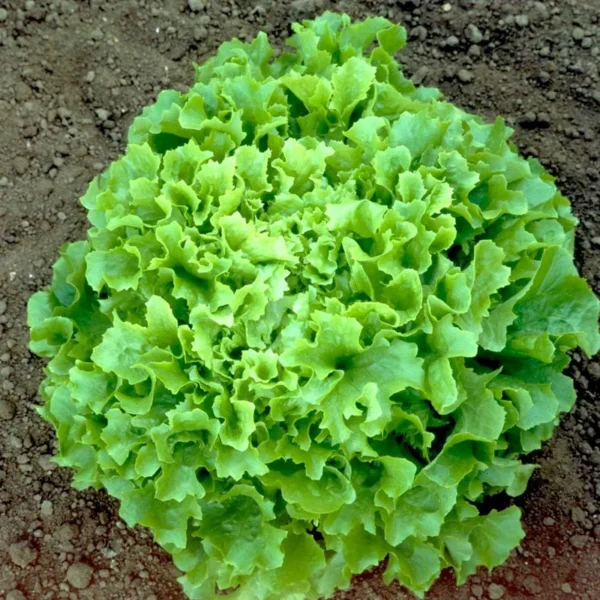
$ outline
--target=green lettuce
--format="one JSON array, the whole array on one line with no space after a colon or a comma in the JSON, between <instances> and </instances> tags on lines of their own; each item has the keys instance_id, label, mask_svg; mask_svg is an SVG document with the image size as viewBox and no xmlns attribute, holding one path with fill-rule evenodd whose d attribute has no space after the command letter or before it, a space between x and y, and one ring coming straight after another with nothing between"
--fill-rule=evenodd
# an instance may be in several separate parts
<instances>
[{"instance_id":1,"label":"green lettuce","mask_svg":"<svg viewBox=\"0 0 600 600\"><path fill-rule=\"evenodd\" d=\"M48 359L40 414L56 428L60 447L56 462L73 469L76 488L103 487L121 502L121 515L129 525L146 525L184 573L180 580L189 599L208 600L227 590L231 600L292 600L325 598L350 585L351 577L387 559L386 581L396 580L421 596L448 566L461 583L481 565L491 568L502 563L523 537L518 508L486 512L481 503L490 494L520 495L534 469L519 457L540 447L575 400L572 382L564 373L572 348L581 347L589 356L599 350L598 302L573 265L574 219L569 204L537 161L520 158L501 119L490 125L443 100L438 90L412 85L392 56L405 44L406 30L379 17L352 24L347 15L327 14L294 26L288 50L276 57L263 33L250 43L229 42L196 71L196 83L185 93L166 91L132 123L126 154L92 182L82 200L91 224L86 240L67 245L55 266L51 288L34 294L28 306L32 351Z\"/></svg>"}]
</instances>

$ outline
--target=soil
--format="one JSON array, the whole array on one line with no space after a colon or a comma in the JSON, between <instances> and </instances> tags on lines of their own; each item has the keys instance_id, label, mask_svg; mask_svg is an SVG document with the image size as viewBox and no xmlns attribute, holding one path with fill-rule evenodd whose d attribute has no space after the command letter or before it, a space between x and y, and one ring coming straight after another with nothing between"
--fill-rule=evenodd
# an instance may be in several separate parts
<instances>
[{"instance_id":1,"label":"soil","mask_svg":"<svg viewBox=\"0 0 600 600\"><path fill-rule=\"evenodd\" d=\"M524 154L538 156L569 196L581 221L577 247L578 266L598 294L600 288L600 0L559 0L543 2L495 0L339 0L0 0L0 357L0 599L182 600L175 567L142 529L129 530L118 517L116 504L102 491L77 492L70 488L70 473L48 462L55 449L53 432L34 412L43 363L28 352L25 307L29 294L47 284L61 243L85 236L85 214L77 201L90 179L123 151L130 120L165 87L185 87L193 78L192 62L211 56L221 42L236 36L246 40L262 29L280 47L293 20L312 17L328 7L358 17L376 13L406 24L411 42L400 58L416 81L440 87L449 99L490 119L500 113L516 128L516 142ZM482 572L458 589L449 574L427 595L428 600L600 599L600 423L600 362L575 355L572 370L580 401L542 453L533 458L541 465L520 503L528 537L507 564L490 575ZM384 587L377 571L358 578L350 591L338 593L337 600L408 599L399 587Z\"/></svg>"}]
</instances>

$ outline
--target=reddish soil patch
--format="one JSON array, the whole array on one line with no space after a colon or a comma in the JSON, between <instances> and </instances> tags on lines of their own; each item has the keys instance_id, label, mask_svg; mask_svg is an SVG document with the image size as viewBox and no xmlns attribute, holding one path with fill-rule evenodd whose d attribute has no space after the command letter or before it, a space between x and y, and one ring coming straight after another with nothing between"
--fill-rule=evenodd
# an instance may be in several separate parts
<instances>
[{"instance_id":1,"label":"reddish soil patch","mask_svg":"<svg viewBox=\"0 0 600 600\"><path fill-rule=\"evenodd\" d=\"M0 0L0 243L0 598L12 599L182 600L176 570L143 530L129 531L117 517L115 504L102 492L77 492L69 489L70 474L47 462L54 450L54 434L34 413L42 363L28 352L25 307L29 293L49 282L51 266L63 241L82 238L86 228L83 211L77 201L90 179L124 149L124 133L133 116L163 88L183 86L193 80L192 62L205 60L223 41L235 36L247 39L264 29L279 46L288 33L291 20L311 17L328 7L357 17L377 13L406 24L412 41L402 58L408 73L427 84L439 86L452 101L489 118L501 113L515 126L517 143L525 154L538 156L559 181L581 220L578 239L578 265L592 285L600 293L600 13L597 0L560 0L541 2L497 0L339 0L85 0ZM508 563L490 576L482 572L458 590L448 576L427 597L432 600L600 599L600 427L597 417L600 399L600 363L576 356L571 370L578 386L579 402L546 449L536 457L541 467L521 500L528 537ZM384 588L377 573L359 577L351 591L338 594L338 600L408 598L398 587Z\"/></svg>"}]
</instances>

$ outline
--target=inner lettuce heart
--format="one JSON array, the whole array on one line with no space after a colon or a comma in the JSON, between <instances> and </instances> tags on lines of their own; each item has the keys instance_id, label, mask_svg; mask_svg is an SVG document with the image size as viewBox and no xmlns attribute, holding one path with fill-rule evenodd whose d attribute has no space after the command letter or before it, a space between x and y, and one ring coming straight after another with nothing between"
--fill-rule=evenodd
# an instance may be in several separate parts
<instances>
[{"instance_id":1,"label":"inner lettuce heart","mask_svg":"<svg viewBox=\"0 0 600 600\"><path fill-rule=\"evenodd\" d=\"M48 360L39 413L56 428L60 448L55 462L73 469L75 488L104 488L120 501L122 519L147 527L183 573L180 581L189 599L253 600L324 599L349 586L352 577L386 560L385 581L397 580L421 597L447 566L453 569L460 584L480 566L491 568L504 562L524 536L517 507L488 511L484 499L493 494L521 495L535 467L520 460L550 438L560 414L570 410L576 398L572 382L563 372L576 346L592 356L599 348L598 301L573 266L575 220L569 203L537 160L520 158L501 118L491 125L443 100L437 89L414 86L392 56L405 45L406 30L380 17L353 23L347 15L327 14L294 26L287 50L276 57L264 33L248 44L235 40L222 45L215 56L196 69L195 82L186 93L167 90L132 123L125 155L93 181L82 199L90 224L86 240L65 245L55 265L51 288L34 294L28 306L32 351Z\"/></svg>"}]
</instances>

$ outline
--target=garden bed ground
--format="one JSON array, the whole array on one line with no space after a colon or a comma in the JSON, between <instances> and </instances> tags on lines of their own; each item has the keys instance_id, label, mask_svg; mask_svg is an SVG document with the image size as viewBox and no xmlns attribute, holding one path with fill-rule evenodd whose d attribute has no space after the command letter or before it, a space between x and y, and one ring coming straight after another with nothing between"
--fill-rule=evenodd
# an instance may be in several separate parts
<instances>
[{"instance_id":1,"label":"garden bed ground","mask_svg":"<svg viewBox=\"0 0 600 600\"><path fill-rule=\"evenodd\" d=\"M90 180L124 149L126 130L133 116L163 88L189 85L193 76L192 61L202 61L233 35L247 39L263 29L280 46L292 21L331 8L357 16L380 14L407 24L412 42L402 58L408 73L424 83L439 86L452 101L489 118L501 113L515 126L517 143L526 155L536 155L559 180L582 222L578 238L578 265L592 285L600 293L600 0L513 1L353 0L340 1L310 0L0 0L0 331L0 599L182 600L171 561L142 530L130 531L117 516L117 506L102 492L76 492L69 488L70 474L50 464L55 435L35 414L42 363L27 351L26 301L31 292L47 283L61 242L82 238L86 228L84 214L77 200ZM580 403L537 459L541 467L519 505L524 508L527 539L507 564L490 575L482 573L458 590L448 576L427 596L432 600L600 599L600 364L575 357L572 373L577 382ZM350 591L338 594L339 600L395 599L408 598L399 588L384 588L377 573L361 577Z\"/></svg>"}]
</instances>

